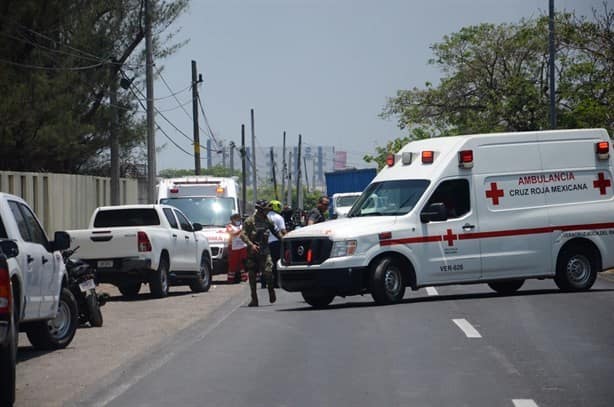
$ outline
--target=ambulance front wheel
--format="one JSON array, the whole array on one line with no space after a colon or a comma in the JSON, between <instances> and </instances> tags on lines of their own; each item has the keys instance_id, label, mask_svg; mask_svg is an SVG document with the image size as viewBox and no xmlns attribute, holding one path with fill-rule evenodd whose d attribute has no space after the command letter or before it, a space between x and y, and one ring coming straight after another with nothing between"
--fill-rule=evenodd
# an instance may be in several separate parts
<instances>
[{"instance_id":1,"label":"ambulance front wheel","mask_svg":"<svg viewBox=\"0 0 614 407\"><path fill-rule=\"evenodd\" d=\"M378 305L382 305L396 303L401 301L405 292L405 284L402 271L393 258L387 257L383 257L372 265L371 293L373 298Z\"/></svg>"},{"instance_id":2,"label":"ambulance front wheel","mask_svg":"<svg viewBox=\"0 0 614 407\"><path fill-rule=\"evenodd\" d=\"M590 289L596 280L597 272L600 267L598 254L595 249L587 246L572 246L562 250L557 261L557 268L555 276L555 282L560 289L566 291L582 291Z\"/></svg>"},{"instance_id":3,"label":"ambulance front wheel","mask_svg":"<svg viewBox=\"0 0 614 407\"><path fill-rule=\"evenodd\" d=\"M499 294L508 295L513 293L520 289L524 283L525 279L521 279L517 280L496 281L488 283L489 287Z\"/></svg>"}]
</instances>

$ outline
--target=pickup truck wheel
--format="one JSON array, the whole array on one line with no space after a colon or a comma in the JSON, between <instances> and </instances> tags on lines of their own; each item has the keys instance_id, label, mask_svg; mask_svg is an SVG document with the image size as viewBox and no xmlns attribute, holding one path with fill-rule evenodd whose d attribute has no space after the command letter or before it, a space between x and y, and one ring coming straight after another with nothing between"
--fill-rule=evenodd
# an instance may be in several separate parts
<instances>
[{"instance_id":1,"label":"pickup truck wheel","mask_svg":"<svg viewBox=\"0 0 614 407\"><path fill-rule=\"evenodd\" d=\"M322 292L310 291L302 291L301 293L306 303L307 303L313 307L318 309L325 308L332 302L335 296L334 294L326 291Z\"/></svg>"},{"instance_id":2,"label":"pickup truck wheel","mask_svg":"<svg viewBox=\"0 0 614 407\"><path fill-rule=\"evenodd\" d=\"M206 256L202 256L201 259L199 272L197 277L192 283L191 281L190 287L193 292L205 292L209 290L211 283L211 269L210 264Z\"/></svg>"},{"instance_id":3,"label":"pickup truck wheel","mask_svg":"<svg viewBox=\"0 0 614 407\"><path fill-rule=\"evenodd\" d=\"M3 389L0 393L0 406L12 406L15 400L16 378L16 366L17 342L18 334L16 330L16 315L15 308L11 306L12 312L10 316L8 337L5 346L0 346L0 389Z\"/></svg>"},{"instance_id":4,"label":"pickup truck wheel","mask_svg":"<svg viewBox=\"0 0 614 407\"><path fill-rule=\"evenodd\" d=\"M392 258L388 257L383 257L372 266L373 273L371 283L371 294L377 305L383 305L401 302L405 292L405 286L402 271Z\"/></svg>"},{"instance_id":5,"label":"pickup truck wheel","mask_svg":"<svg viewBox=\"0 0 614 407\"><path fill-rule=\"evenodd\" d=\"M600 267L595 253L587 248L579 246L575 246L563 250L559 255L555 277L554 277L556 285L563 291L582 291L590 289L593 285L596 279L597 271Z\"/></svg>"},{"instance_id":6,"label":"pickup truck wheel","mask_svg":"<svg viewBox=\"0 0 614 407\"><path fill-rule=\"evenodd\" d=\"M167 258L163 256L160 260L159 266L150 282L150 290L154 297L159 298L163 298L167 296L169 291L168 275L169 267Z\"/></svg>"},{"instance_id":7,"label":"pickup truck wheel","mask_svg":"<svg viewBox=\"0 0 614 407\"><path fill-rule=\"evenodd\" d=\"M123 282L125 283L118 284L118 288L122 295L127 298L133 298L137 296L140 290L142 282Z\"/></svg>"},{"instance_id":8,"label":"pickup truck wheel","mask_svg":"<svg viewBox=\"0 0 614 407\"><path fill-rule=\"evenodd\" d=\"M520 279L518 280L496 281L488 283L488 286L496 292L503 295L508 295L513 293L517 291L524 283L525 279Z\"/></svg>"},{"instance_id":9,"label":"pickup truck wheel","mask_svg":"<svg viewBox=\"0 0 614 407\"><path fill-rule=\"evenodd\" d=\"M64 348L70 344L75 334L79 322L78 317L78 305L72 293L66 288L62 288L58 310L57 314L55 319L48 321L40 321L31 326L27 331L28 338L35 348L48 350Z\"/></svg>"}]
</instances>

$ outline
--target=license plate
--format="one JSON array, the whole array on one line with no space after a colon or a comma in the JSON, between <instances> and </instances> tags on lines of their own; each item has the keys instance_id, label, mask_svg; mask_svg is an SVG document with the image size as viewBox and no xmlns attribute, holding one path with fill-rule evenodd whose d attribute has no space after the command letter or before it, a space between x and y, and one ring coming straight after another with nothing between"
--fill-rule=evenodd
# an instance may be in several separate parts
<instances>
[{"instance_id":1,"label":"license plate","mask_svg":"<svg viewBox=\"0 0 614 407\"><path fill-rule=\"evenodd\" d=\"M79 286L82 292L85 292L91 289L95 289L95 287L96 287L93 279L89 279L85 281L80 283Z\"/></svg>"},{"instance_id":2,"label":"license plate","mask_svg":"<svg viewBox=\"0 0 614 407\"><path fill-rule=\"evenodd\" d=\"M113 260L99 260L97 263L97 267L100 268L112 268L113 266Z\"/></svg>"}]
</instances>

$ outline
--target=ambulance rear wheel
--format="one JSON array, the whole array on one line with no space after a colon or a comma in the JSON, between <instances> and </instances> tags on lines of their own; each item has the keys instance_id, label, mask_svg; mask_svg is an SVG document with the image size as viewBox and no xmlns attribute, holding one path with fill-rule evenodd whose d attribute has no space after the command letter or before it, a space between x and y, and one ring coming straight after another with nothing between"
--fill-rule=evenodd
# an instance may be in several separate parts
<instances>
[{"instance_id":1,"label":"ambulance rear wheel","mask_svg":"<svg viewBox=\"0 0 614 407\"><path fill-rule=\"evenodd\" d=\"M373 270L371 282L371 294L377 305L383 305L401 302L405 292L405 283L403 278L403 274L398 264L391 257L383 257L373 264L372 269Z\"/></svg>"},{"instance_id":2,"label":"ambulance rear wheel","mask_svg":"<svg viewBox=\"0 0 614 407\"><path fill-rule=\"evenodd\" d=\"M524 278L519 280L495 281L496 282L487 283L489 287L499 294L506 295L512 294L518 290L524 283Z\"/></svg>"},{"instance_id":3,"label":"ambulance rear wheel","mask_svg":"<svg viewBox=\"0 0 614 407\"><path fill-rule=\"evenodd\" d=\"M568 291L582 291L590 289L596 280L597 272L600 267L598 257L594 249L589 247L577 246L573 246L563 250L559 255L555 277L555 283L561 290Z\"/></svg>"}]
</instances>

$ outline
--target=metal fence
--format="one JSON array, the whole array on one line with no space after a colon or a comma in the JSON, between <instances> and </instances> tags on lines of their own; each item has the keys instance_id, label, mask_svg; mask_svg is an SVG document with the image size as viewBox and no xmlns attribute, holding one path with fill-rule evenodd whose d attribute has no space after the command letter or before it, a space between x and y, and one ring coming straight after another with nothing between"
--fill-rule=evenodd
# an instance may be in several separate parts
<instances>
[{"instance_id":1,"label":"metal fence","mask_svg":"<svg viewBox=\"0 0 614 407\"><path fill-rule=\"evenodd\" d=\"M86 228L91 215L95 208L111 204L110 183L110 178L67 174L21 172L14 172L0 171L0 191L20 196L29 203L52 239L55 231L62 230ZM136 179L120 178L120 204L131 204L139 202L138 184Z\"/></svg>"}]
</instances>

